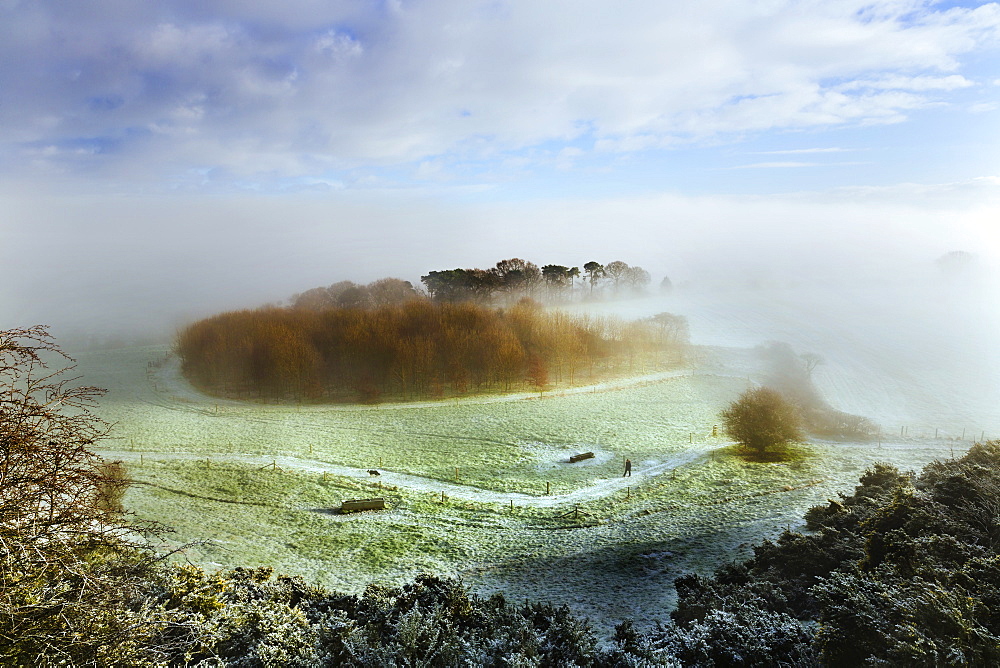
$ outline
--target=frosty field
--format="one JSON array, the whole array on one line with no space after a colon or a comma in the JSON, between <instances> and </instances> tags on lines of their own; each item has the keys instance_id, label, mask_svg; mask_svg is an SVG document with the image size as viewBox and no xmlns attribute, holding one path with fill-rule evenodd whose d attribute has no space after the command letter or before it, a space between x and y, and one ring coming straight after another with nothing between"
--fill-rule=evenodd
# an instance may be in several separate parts
<instances>
[{"instance_id":1,"label":"frosty field","mask_svg":"<svg viewBox=\"0 0 1000 668\"><path fill-rule=\"evenodd\" d=\"M266 565L345 591L358 591L372 582L402 582L423 571L457 575L479 592L564 603L596 620L605 632L626 616L647 624L668 614L673 597L672 579L686 570L705 571L745 555L753 542L799 524L804 509L852 489L860 473L874 461L889 461L906 470L966 450L973 440L998 436L996 356L989 356L982 325L957 344L913 315L899 314L892 302L839 293L823 301L790 290L778 296L719 293L619 304L621 314L636 317L666 310L690 317L696 348L686 368L619 383L534 395L480 398L431 404L362 407L249 404L204 397L185 384L167 347L133 347L76 353L85 383L108 388L100 413L117 427L101 453L126 462L135 481L125 501L132 511L175 528L172 545L205 540L186 551L186 559L207 566ZM882 443L806 442L783 462L749 462L714 429L720 409L768 372L752 347L769 340L786 340L798 351L824 355L815 382L835 408L866 415L883 425ZM341 516L333 512L344 498L386 497L388 510ZM588 450L596 457L570 465L568 456ZM633 477L622 479L622 461L633 461ZM982 355L976 364L965 359L970 345ZM908 328L883 329L907 316Z\"/></svg>"}]
</instances>

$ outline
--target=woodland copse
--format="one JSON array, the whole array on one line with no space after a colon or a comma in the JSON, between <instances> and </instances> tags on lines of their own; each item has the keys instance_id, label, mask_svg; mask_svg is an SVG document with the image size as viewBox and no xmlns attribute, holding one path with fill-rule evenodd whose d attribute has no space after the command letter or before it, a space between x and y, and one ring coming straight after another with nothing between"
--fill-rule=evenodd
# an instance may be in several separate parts
<instances>
[{"instance_id":1,"label":"woodland copse","mask_svg":"<svg viewBox=\"0 0 1000 668\"><path fill-rule=\"evenodd\" d=\"M526 298L503 310L468 302L436 302L422 297L366 308L264 308L223 313L192 324L179 333L176 346L184 374L201 389L219 396L373 403L384 400L433 399L474 393L543 390L553 384L571 384L593 380L608 374L632 372L638 364L679 362L687 334L685 319L665 313L644 321L626 322L616 318L576 315L547 310Z\"/></svg>"}]
</instances>

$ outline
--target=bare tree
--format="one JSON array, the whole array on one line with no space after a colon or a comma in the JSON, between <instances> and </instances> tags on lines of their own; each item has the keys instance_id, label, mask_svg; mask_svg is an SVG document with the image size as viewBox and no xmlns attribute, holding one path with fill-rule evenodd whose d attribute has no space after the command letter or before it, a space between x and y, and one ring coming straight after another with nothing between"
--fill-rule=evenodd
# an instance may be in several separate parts
<instances>
[{"instance_id":1,"label":"bare tree","mask_svg":"<svg viewBox=\"0 0 1000 668\"><path fill-rule=\"evenodd\" d=\"M629 265L623 261L619 260L615 260L607 264L604 268L605 273L612 281L615 294L618 293L621 281L625 278L625 275L629 268Z\"/></svg>"},{"instance_id":2,"label":"bare tree","mask_svg":"<svg viewBox=\"0 0 1000 668\"><path fill-rule=\"evenodd\" d=\"M383 278L366 285L370 303L375 307L403 303L420 297L410 282L396 278Z\"/></svg>"},{"instance_id":3,"label":"bare tree","mask_svg":"<svg viewBox=\"0 0 1000 668\"><path fill-rule=\"evenodd\" d=\"M658 328L661 341L664 343L675 344L684 344L689 342L690 334L688 321L686 317L665 312L661 312L648 319L651 322Z\"/></svg>"},{"instance_id":4,"label":"bare tree","mask_svg":"<svg viewBox=\"0 0 1000 668\"><path fill-rule=\"evenodd\" d=\"M825 361L821 355L814 353L805 353L799 356L803 363L807 376L811 377L813 370Z\"/></svg>"},{"instance_id":5,"label":"bare tree","mask_svg":"<svg viewBox=\"0 0 1000 668\"><path fill-rule=\"evenodd\" d=\"M58 348L44 326L0 331L0 546L0 662L4 665L139 665L158 655L155 645L168 617L145 598L150 576L159 558L141 538L144 528L121 513L120 496L127 482L120 465L104 463L90 448L108 436L109 425L92 412L103 391L93 387L73 385L71 359ZM48 365L55 362L67 364L52 370Z\"/></svg>"},{"instance_id":6,"label":"bare tree","mask_svg":"<svg viewBox=\"0 0 1000 668\"><path fill-rule=\"evenodd\" d=\"M641 294L650 282L651 278L649 273L639 266L630 266L625 269L621 279L628 283L634 294Z\"/></svg>"}]
</instances>

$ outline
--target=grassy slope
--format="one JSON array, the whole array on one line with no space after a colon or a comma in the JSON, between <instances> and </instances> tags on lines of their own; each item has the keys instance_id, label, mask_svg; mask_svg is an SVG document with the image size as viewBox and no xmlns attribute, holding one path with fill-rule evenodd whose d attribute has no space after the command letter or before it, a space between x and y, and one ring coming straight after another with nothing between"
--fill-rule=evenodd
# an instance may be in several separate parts
<instances>
[{"instance_id":1,"label":"grassy slope","mask_svg":"<svg viewBox=\"0 0 1000 668\"><path fill-rule=\"evenodd\" d=\"M116 449L132 450L132 474L142 482L128 493L126 504L141 516L157 519L177 529L176 542L207 538L214 542L188 550L191 561L224 565L268 565L353 592L374 581L403 581L424 570L459 575L481 591L501 590L514 599L527 596L561 603L611 624L626 616L663 617L672 601L672 578L686 570L708 571L721 561L741 557L748 543L798 521L804 509L850 488L871 461L886 460L908 469L949 453L951 442L927 440L884 446L813 443L788 462L765 464L747 461L730 448L696 458L675 471L580 505L581 517L559 517L573 508L535 509L448 499L426 491L378 488L363 470L374 465L447 481L460 466L461 482L493 490L542 494L546 480L558 491L583 488L621 475L621 459L630 456L638 472L687 449L725 446L710 436L719 409L746 387L746 377L691 376L615 391L492 404L444 404L430 408L351 410L242 405L199 398L145 374L146 362L163 353L155 349L125 349L81 356L81 370L88 382L112 389L101 410L118 424ZM355 473L324 478L318 472L260 470L232 456L237 453L290 454L357 468ZM342 517L324 512L344 499L376 495L387 496L391 510ZM591 449L600 456L582 465L567 465L566 456ZM211 459L212 464L170 459L168 453L191 453Z\"/></svg>"}]
</instances>

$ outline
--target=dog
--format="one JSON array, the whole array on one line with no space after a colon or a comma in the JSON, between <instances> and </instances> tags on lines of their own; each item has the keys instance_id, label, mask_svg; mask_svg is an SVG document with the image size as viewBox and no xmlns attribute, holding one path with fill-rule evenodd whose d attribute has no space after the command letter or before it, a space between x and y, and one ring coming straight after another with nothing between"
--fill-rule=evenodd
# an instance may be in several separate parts
<instances>
[{"instance_id":1,"label":"dog","mask_svg":"<svg viewBox=\"0 0 1000 668\"><path fill-rule=\"evenodd\" d=\"M370 476L380 476L380 472L377 470L373 469L369 469L368 472Z\"/></svg>"}]
</instances>

